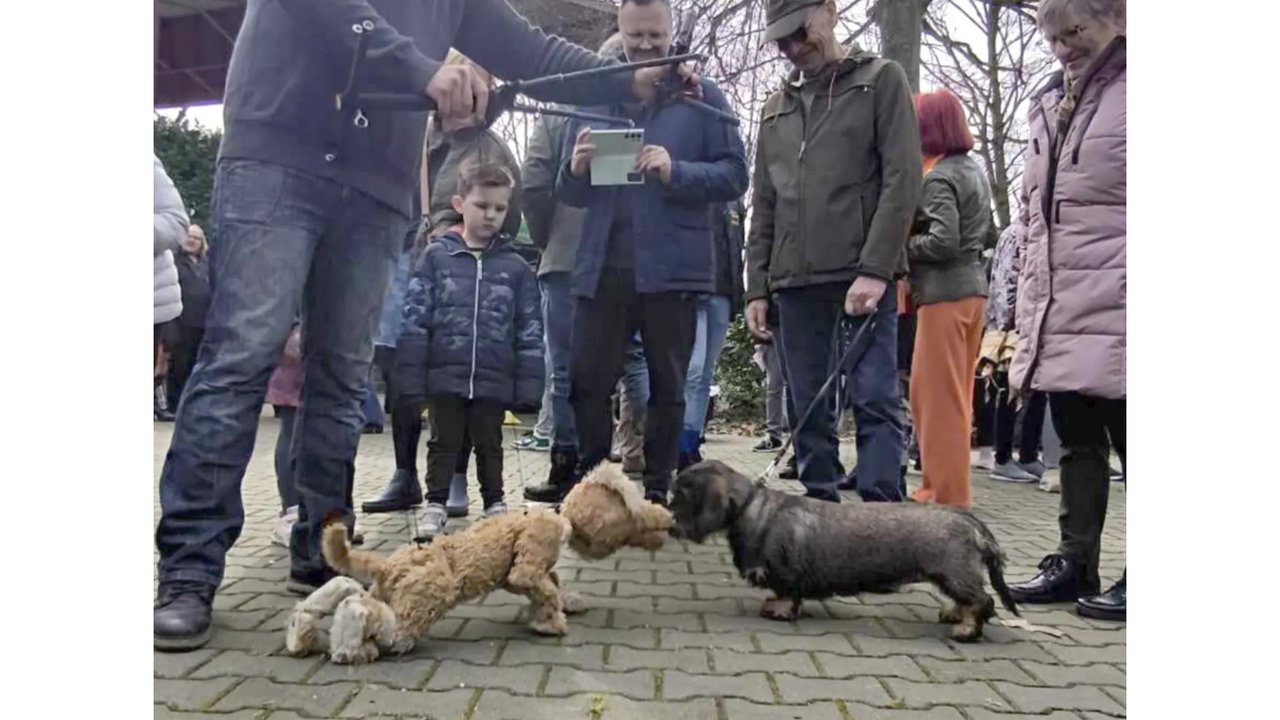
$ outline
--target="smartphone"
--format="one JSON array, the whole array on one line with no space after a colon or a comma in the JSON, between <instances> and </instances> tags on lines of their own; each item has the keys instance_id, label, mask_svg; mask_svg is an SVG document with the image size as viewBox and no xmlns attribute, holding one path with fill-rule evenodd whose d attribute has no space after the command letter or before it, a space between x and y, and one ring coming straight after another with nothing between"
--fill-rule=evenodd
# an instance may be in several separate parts
<instances>
[{"instance_id":1,"label":"smartphone","mask_svg":"<svg viewBox=\"0 0 1280 720\"><path fill-rule=\"evenodd\" d=\"M597 148L590 167L592 186L631 185L644 184L644 174L635 169L635 158L644 146L644 130L640 128L592 130L591 134L592 142Z\"/></svg>"}]
</instances>

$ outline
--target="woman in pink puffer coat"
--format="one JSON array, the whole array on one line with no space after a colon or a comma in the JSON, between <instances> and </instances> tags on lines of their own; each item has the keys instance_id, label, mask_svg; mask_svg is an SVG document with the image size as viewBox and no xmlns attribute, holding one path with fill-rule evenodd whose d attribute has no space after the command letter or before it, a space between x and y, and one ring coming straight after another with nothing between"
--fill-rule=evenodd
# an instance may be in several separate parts
<instances>
[{"instance_id":1,"label":"woman in pink puffer coat","mask_svg":"<svg viewBox=\"0 0 1280 720\"><path fill-rule=\"evenodd\" d=\"M1108 461L1111 446L1125 459L1126 337L1126 52L1124 0L1044 0L1038 12L1039 29L1063 68L1031 99L1029 144L1023 178L1023 208L1020 220L1027 237L1016 301L1017 348L1010 372L1011 385L1024 391L1048 392L1052 419L1063 446L1061 473L1060 545L1057 552L1043 559L1037 577L1009 588L1021 603L1076 601L1079 614L1106 619L1125 619L1126 577L1101 596L1098 563L1109 490Z\"/></svg>"}]
</instances>

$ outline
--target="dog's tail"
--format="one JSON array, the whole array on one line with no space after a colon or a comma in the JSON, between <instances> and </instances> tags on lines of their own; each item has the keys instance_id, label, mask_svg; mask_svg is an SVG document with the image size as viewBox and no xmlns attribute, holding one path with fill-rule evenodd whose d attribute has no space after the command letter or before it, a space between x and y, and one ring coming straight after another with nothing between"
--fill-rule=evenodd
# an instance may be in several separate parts
<instances>
[{"instance_id":1,"label":"dog's tail","mask_svg":"<svg viewBox=\"0 0 1280 720\"><path fill-rule=\"evenodd\" d=\"M366 583L376 582L384 567L384 560L378 555L371 552L352 549L348 543L346 524L339 521L328 524L323 530L321 546L323 558L335 571Z\"/></svg>"},{"instance_id":2,"label":"dog's tail","mask_svg":"<svg viewBox=\"0 0 1280 720\"><path fill-rule=\"evenodd\" d=\"M1016 616L1020 616L1016 603L1005 581L1004 572L1005 556L996 539L986 524L970 512L963 512L966 518L977 531L979 538L978 545L982 559L988 570L988 574L992 587L1000 599L1004 607Z\"/></svg>"},{"instance_id":3,"label":"dog's tail","mask_svg":"<svg viewBox=\"0 0 1280 720\"><path fill-rule=\"evenodd\" d=\"M585 478L582 482L598 484L610 490L618 495L628 513L635 521L638 530L667 530L673 525L673 519L669 511L657 504L646 501L636 484L615 465L608 463L602 463Z\"/></svg>"}]
</instances>

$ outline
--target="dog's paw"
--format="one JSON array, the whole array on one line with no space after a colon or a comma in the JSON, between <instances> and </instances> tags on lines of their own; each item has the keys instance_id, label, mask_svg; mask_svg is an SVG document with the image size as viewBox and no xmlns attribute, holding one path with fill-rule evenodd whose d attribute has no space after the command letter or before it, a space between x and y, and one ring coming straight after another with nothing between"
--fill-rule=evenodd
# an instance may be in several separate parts
<instances>
[{"instance_id":1,"label":"dog's paw","mask_svg":"<svg viewBox=\"0 0 1280 720\"><path fill-rule=\"evenodd\" d=\"M568 633L567 619L563 612L535 612L535 616L528 625L535 633L546 636L562 636Z\"/></svg>"},{"instance_id":2,"label":"dog's paw","mask_svg":"<svg viewBox=\"0 0 1280 720\"><path fill-rule=\"evenodd\" d=\"M742 573L742 577L751 584L758 587L763 585L766 581L767 575L766 570L762 567L758 566L749 568Z\"/></svg>"},{"instance_id":3,"label":"dog's paw","mask_svg":"<svg viewBox=\"0 0 1280 720\"><path fill-rule=\"evenodd\" d=\"M782 621L792 621L798 618L800 614L800 603L786 599L772 597L763 601L760 611L760 616L767 619Z\"/></svg>"},{"instance_id":4,"label":"dog's paw","mask_svg":"<svg viewBox=\"0 0 1280 720\"><path fill-rule=\"evenodd\" d=\"M373 663L378 657L378 647L371 641L366 641L356 648L342 648L331 651L331 660L337 664L359 665Z\"/></svg>"},{"instance_id":5,"label":"dog's paw","mask_svg":"<svg viewBox=\"0 0 1280 720\"><path fill-rule=\"evenodd\" d=\"M586 612L588 608L584 599L579 593L571 591L561 591L561 604L564 613L570 615Z\"/></svg>"},{"instance_id":6,"label":"dog's paw","mask_svg":"<svg viewBox=\"0 0 1280 720\"><path fill-rule=\"evenodd\" d=\"M966 616L962 621L957 623L952 626L951 635L952 639L958 642L965 643L971 643L980 640L982 636L982 625L971 616Z\"/></svg>"},{"instance_id":7,"label":"dog's paw","mask_svg":"<svg viewBox=\"0 0 1280 720\"><path fill-rule=\"evenodd\" d=\"M962 618L959 606L953 605L939 611L939 622L947 624L955 624L960 622Z\"/></svg>"}]
</instances>

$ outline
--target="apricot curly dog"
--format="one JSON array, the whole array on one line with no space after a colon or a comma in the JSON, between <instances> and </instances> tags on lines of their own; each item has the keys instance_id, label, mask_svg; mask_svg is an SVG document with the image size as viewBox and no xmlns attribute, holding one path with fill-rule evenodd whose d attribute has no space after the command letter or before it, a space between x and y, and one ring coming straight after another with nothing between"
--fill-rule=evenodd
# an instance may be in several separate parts
<instances>
[{"instance_id":1,"label":"apricot curly dog","mask_svg":"<svg viewBox=\"0 0 1280 720\"><path fill-rule=\"evenodd\" d=\"M663 507L645 500L638 486L616 464L602 463L595 468L567 494L561 505L561 514L571 524L570 547L583 558L594 560L603 559L622 547L637 547L654 551L661 548L673 524L672 515Z\"/></svg>"},{"instance_id":2,"label":"apricot curly dog","mask_svg":"<svg viewBox=\"0 0 1280 720\"><path fill-rule=\"evenodd\" d=\"M539 634L562 635L568 631L565 612L578 610L576 598L564 596L554 566L572 529L568 521L551 512L536 510L522 514L513 513L482 520L464 531L436 538L430 545L402 547L385 558L374 553L350 548L343 523L330 524L323 532L322 552L327 563L335 570L351 577L335 577L296 606L286 629L286 649L299 656L327 649L334 663L372 663L381 652L402 653L410 651L431 625L457 604L482 597L498 587L529 597L533 610L529 626ZM323 622L332 613L332 626L326 633ZM366 592L359 580L373 583Z\"/></svg>"}]
</instances>

